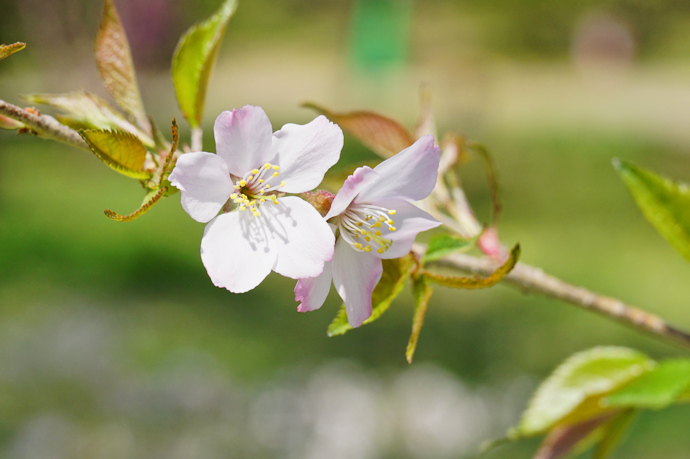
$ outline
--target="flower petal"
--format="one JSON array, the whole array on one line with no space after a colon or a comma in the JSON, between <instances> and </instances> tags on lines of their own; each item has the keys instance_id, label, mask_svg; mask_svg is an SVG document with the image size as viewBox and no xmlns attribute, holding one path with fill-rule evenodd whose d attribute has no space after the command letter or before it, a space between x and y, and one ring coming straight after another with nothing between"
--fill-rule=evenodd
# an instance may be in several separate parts
<instances>
[{"instance_id":1,"label":"flower petal","mask_svg":"<svg viewBox=\"0 0 690 459\"><path fill-rule=\"evenodd\" d=\"M328 169L338 161L343 145L343 133L339 126L330 122L325 116L321 115L306 125L286 124L278 131L273 134L272 152L279 157L280 177L287 183L280 190L290 193L299 193L312 190L319 185Z\"/></svg>"},{"instance_id":2,"label":"flower petal","mask_svg":"<svg viewBox=\"0 0 690 459\"><path fill-rule=\"evenodd\" d=\"M413 201L421 200L427 197L435 186L440 158L440 148L434 145L434 138L430 134L422 137L411 146L376 166L373 170L381 175L381 179L362 190L354 201L371 203L382 198L402 198Z\"/></svg>"},{"instance_id":3,"label":"flower petal","mask_svg":"<svg viewBox=\"0 0 690 459\"><path fill-rule=\"evenodd\" d=\"M225 160L231 173L240 177L251 170L273 159L271 150L272 136L272 127L270 121L262 108L247 105L239 109L222 112L215 121L214 130L217 154Z\"/></svg>"},{"instance_id":4,"label":"flower petal","mask_svg":"<svg viewBox=\"0 0 690 459\"><path fill-rule=\"evenodd\" d=\"M391 216L394 220L394 226L397 231L391 231L384 229L383 237L392 240L393 242L390 248L382 254L372 251L371 253L375 256L382 259L391 259L401 257L409 253L418 233L434 228L442 224L426 212L418 208L409 202L399 199L390 199L386 200L377 201L376 204L386 208L396 210L395 215Z\"/></svg>"},{"instance_id":5,"label":"flower petal","mask_svg":"<svg viewBox=\"0 0 690 459\"><path fill-rule=\"evenodd\" d=\"M297 312L306 312L318 309L323 305L328 295L332 281L332 277L331 262L326 262L322 273L316 277L299 279L294 290L295 296L295 300L300 302L297 308Z\"/></svg>"},{"instance_id":6,"label":"flower petal","mask_svg":"<svg viewBox=\"0 0 690 459\"><path fill-rule=\"evenodd\" d=\"M328 213L324 218L326 220L341 214L345 211L350 204L357 196L360 191L379 180L380 175L368 166L364 166L356 169L345 181L343 185L334 198Z\"/></svg>"},{"instance_id":7,"label":"flower petal","mask_svg":"<svg viewBox=\"0 0 690 459\"><path fill-rule=\"evenodd\" d=\"M194 152L181 155L177 160L176 165L169 177L171 184L181 190L181 204L185 211L194 219L200 222L206 223L215 217L228 199L233 189L233 184L225 161L215 154L204 152Z\"/></svg>"},{"instance_id":8,"label":"flower petal","mask_svg":"<svg viewBox=\"0 0 690 459\"><path fill-rule=\"evenodd\" d=\"M278 254L273 270L284 276L296 279L315 277L322 273L325 263L333 258L335 239L332 229L314 207L298 197L291 196L279 198L277 206L267 202L259 207L259 211L266 216L267 224L276 243Z\"/></svg>"},{"instance_id":9,"label":"flower petal","mask_svg":"<svg viewBox=\"0 0 690 459\"><path fill-rule=\"evenodd\" d=\"M372 315L372 292L380 279L383 271L381 260L368 253L356 251L344 240L340 237L336 243L334 259L332 263L333 282L339 294L345 303L349 324L353 327L358 327Z\"/></svg>"},{"instance_id":10,"label":"flower petal","mask_svg":"<svg viewBox=\"0 0 690 459\"><path fill-rule=\"evenodd\" d=\"M206 226L201 244L201 257L204 265L214 285L225 288L233 293L243 293L256 287L270 272L278 253L274 239L270 237L260 217L255 217L249 212L233 212L220 215L213 220Z\"/></svg>"}]
</instances>

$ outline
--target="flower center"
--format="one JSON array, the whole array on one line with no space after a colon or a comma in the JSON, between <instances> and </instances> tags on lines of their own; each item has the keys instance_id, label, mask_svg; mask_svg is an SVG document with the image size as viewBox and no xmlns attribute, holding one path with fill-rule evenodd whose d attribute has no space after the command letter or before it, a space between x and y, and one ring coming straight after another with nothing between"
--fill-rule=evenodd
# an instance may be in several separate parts
<instances>
[{"instance_id":1,"label":"flower center","mask_svg":"<svg viewBox=\"0 0 690 459\"><path fill-rule=\"evenodd\" d=\"M366 204L353 204L340 217L338 223L340 234L349 244L359 251L371 252L373 245L379 254L382 254L390 248L393 240L385 238L382 234L382 228L386 229L391 232L396 230L393 219L389 216L395 215L396 211L392 209L387 209L383 207Z\"/></svg>"},{"instance_id":2,"label":"flower center","mask_svg":"<svg viewBox=\"0 0 690 459\"><path fill-rule=\"evenodd\" d=\"M239 211L250 210L252 214L257 218L260 214L258 206L268 200L277 205L281 187L285 186L285 182L283 181L276 185L274 179L279 176L279 166L267 163L262 166L247 173L239 180L234 185L235 192L230 195L230 199L238 206Z\"/></svg>"}]
</instances>

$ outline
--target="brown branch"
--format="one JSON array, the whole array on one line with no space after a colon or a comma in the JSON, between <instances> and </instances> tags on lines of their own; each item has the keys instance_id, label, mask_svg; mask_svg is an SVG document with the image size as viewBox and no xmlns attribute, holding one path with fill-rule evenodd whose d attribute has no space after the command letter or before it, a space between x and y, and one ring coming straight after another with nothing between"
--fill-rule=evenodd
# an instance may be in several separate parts
<instances>
[{"instance_id":1,"label":"brown branch","mask_svg":"<svg viewBox=\"0 0 690 459\"><path fill-rule=\"evenodd\" d=\"M645 332L680 345L686 348L690 348L690 334L671 326L658 316L627 304L617 299L595 293L584 288L569 284L553 276L546 274L542 269L521 263L518 263L515 267L503 280L511 285L531 293L535 293L568 302L583 309L594 312L628 326ZM490 275L497 267L497 263L487 258L480 258L465 254L452 254L443 259L431 263L436 265L455 269L474 274ZM423 245L415 244L413 251L417 256L421 256L427 250Z\"/></svg>"},{"instance_id":2,"label":"brown branch","mask_svg":"<svg viewBox=\"0 0 690 459\"><path fill-rule=\"evenodd\" d=\"M88 146L78 133L78 132L64 125L51 116L38 114L33 111L21 108L0 99L0 113L8 117L21 122L41 137L55 140L90 151Z\"/></svg>"}]
</instances>

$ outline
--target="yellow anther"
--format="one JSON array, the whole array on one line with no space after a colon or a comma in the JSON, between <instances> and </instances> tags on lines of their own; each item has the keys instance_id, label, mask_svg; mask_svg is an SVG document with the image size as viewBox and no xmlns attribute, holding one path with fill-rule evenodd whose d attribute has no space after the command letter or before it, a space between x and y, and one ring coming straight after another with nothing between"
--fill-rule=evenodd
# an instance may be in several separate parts
<instances>
[{"instance_id":1,"label":"yellow anther","mask_svg":"<svg viewBox=\"0 0 690 459\"><path fill-rule=\"evenodd\" d=\"M234 187L235 190L236 188L236 190L240 188L238 184L237 183Z\"/></svg>"},{"instance_id":2,"label":"yellow anther","mask_svg":"<svg viewBox=\"0 0 690 459\"><path fill-rule=\"evenodd\" d=\"M356 222L356 225L360 227L364 225L363 224L362 222Z\"/></svg>"},{"instance_id":3,"label":"yellow anther","mask_svg":"<svg viewBox=\"0 0 690 459\"><path fill-rule=\"evenodd\" d=\"M246 186L246 182L245 180L241 180L239 183L240 186L242 187Z\"/></svg>"},{"instance_id":4,"label":"yellow anther","mask_svg":"<svg viewBox=\"0 0 690 459\"><path fill-rule=\"evenodd\" d=\"M260 202L263 203L265 202L265 198L260 198Z\"/></svg>"},{"instance_id":5,"label":"yellow anther","mask_svg":"<svg viewBox=\"0 0 690 459\"><path fill-rule=\"evenodd\" d=\"M266 184L265 187L265 189L269 189L270 188L270 184Z\"/></svg>"},{"instance_id":6,"label":"yellow anther","mask_svg":"<svg viewBox=\"0 0 690 459\"><path fill-rule=\"evenodd\" d=\"M266 168L264 169L269 169L271 168L271 164L269 163L265 163L264 167Z\"/></svg>"},{"instance_id":7,"label":"yellow anther","mask_svg":"<svg viewBox=\"0 0 690 459\"><path fill-rule=\"evenodd\" d=\"M257 217L261 214L257 211L255 211L254 213L253 211L253 216Z\"/></svg>"},{"instance_id":8,"label":"yellow anther","mask_svg":"<svg viewBox=\"0 0 690 459\"><path fill-rule=\"evenodd\" d=\"M234 200L235 199L237 198L237 194L236 193L232 193L230 196L230 198Z\"/></svg>"},{"instance_id":9,"label":"yellow anther","mask_svg":"<svg viewBox=\"0 0 690 459\"><path fill-rule=\"evenodd\" d=\"M371 246L367 245L364 249L365 252L370 252L371 250Z\"/></svg>"},{"instance_id":10,"label":"yellow anther","mask_svg":"<svg viewBox=\"0 0 690 459\"><path fill-rule=\"evenodd\" d=\"M382 227L381 226L381 223L379 222L377 222L373 225L378 228Z\"/></svg>"},{"instance_id":11,"label":"yellow anther","mask_svg":"<svg viewBox=\"0 0 690 459\"><path fill-rule=\"evenodd\" d=\"M379 254L383 254L385 251L383 248L379 248L378 251Z\"/></svg>"},{"instance_id":12,"label":"yellow anther","mask_svg":"<svg viewBox=\"0 0 690 459\"><path fill-rule=\"evenodd\" d=\"M263 179L259 179L259 182L260 184L263 183L264 180Z\"/></svg>"},{"instance_id":13,"label":"yellow anther","mask_svg":"<svg viewBox=\"0 0 690 459\"><path fill-rule=\"evenodd\" d=\"M386 223L389 225L393 225L394 223L395 222L391 219L388 219Z\"/></svg>"},{"instance_id":14,"label":"yellow anther","mask_svg":"<svg viewBox=\"0 0 690 459\"><path fill-rule=\"evenodd\" d=\"M359 250L362 250L363 249L363 245L360 243L354 243L353 246Z\"/></svg>"},{"instance_id":15,"label":"yellow anther","mask_svg":"<svg viewBox=\"0 0 690 459\"><path fill-rule=\"evenodd\" d=\"M362 235L366 235L367 233L368 232L364 230L360 230L360 232Z\"/></svg>"},{"instance_id":16,"label":"yellow anther","mask_svg":"<svg viewBox=\"0 0 690 459\"><path fill-rule=\"evenodd\" d=\"M354 236L355 238L359 238L359 234L355 233Z\"/></svg>"},{"instance_id":17,"label":"yellow anther","mask_svg":"<svg viewBox=\"0 0 690 459\"><path fill-rule=\"evenodd\" d=\"M246 210L246 208L243 204L241 207L240 205L240 211L242 211Z\"/></svg>"},{"instance_id":18,"label":"yellow anther","mask_svg":"<svg viewBox=\"0 0 690 459\"><path fill-rule=\"evenodd\" d=\"M368 243L370 241L370 237L366 236L365 239Z\"/></svg>"},{"instance_id":19,"label":"yellow anther","mask_svg":"<svg viewBox=\"0 0 690 459\"><path fill-rule=\"evenodd\" d=\"M285 186L285 181L281 181L281 182L280 186L283 187Z\"/></svg>"},{"instance_id":20,"label":"yellow anther","mask_svg":"<svg viewBox=\"0 0 690 459\"><path fill-rule=\"evenodd\" d=\"M382 234L380 230L376 230L375 233L377 236L381 236L381 234Z\"/></svg>"},{"instance_id":21,"label":"yellow anther","mask_svg":"<svg viewBox=\"0 0 690 459\"><path fill-rule=\"evenodd\" d=\"M253 179L253 175L250 175L247 180L251 181Z\"/></svg>"},{"instance_id":22,"label":"yellow anther","mask_svg":"<svg viewBox=\"0 0 690 459\"><path fill-rule=\"evenodd\" d=\"M273 166L272 166L274 170L277 170L275 171L279 170L279 166L275 165Z\"/></svg>"},{"instance_id":23,"label":"yellow anther","mask_svg":"<svg viewBox=\"0 0 690 459\"><path fill-rule=\"evenodd\" d=\"M273 177L276 177L280 174L278 172L274 172L273 175Z\"/></svg>"},{"instance_id":24,"label":"yellow anther","mask_svg":"<svg viewBox=\"0 0 690 459\"><path fill-rule=\"evenodd\" d=\"M252 175L253 174L255 175L259 173L259 170L257 169L253 169L252 171Z\"/></svg>"},{"instance_id":25,"label":"yellow anther","mask_svg":"<svg viewBox=\"0 0 690 459\"><path fill-rule=\"evenodd\" d=\"M382 216L379 216L379 221L382 222L386 221L386 217Z\"/></svg>"},{"instance_id":26,"label":"yellow anther","mask_svg":"<svg viewBox=\"0 0 690 459\"><path fill-rule=\"evenodd\" d=\"M390 210L387 212L391 215L395 215L396 214L396 210L391 209L392 210Z\"/></svg>"},{"instance_id":27,"label":"yellow anther","mask_svg":"<svg viewBox=\"0 0 690 459\"><path fill-rule=\"evenodd\" d=\"M275 203L273 204L278 205L278 203L277 199L272 201Z\"/></svg>"},{"instance_id":28,"label":"yellow anther","mask_svg":"<svg viewBox=\"0 0 690 459\"><path fill-rule=\"evenodd\" d=\"M392 231L396 231L396 228L392 226L388 228L390 229L388 230Z\"/></svg>"}]
</instances>

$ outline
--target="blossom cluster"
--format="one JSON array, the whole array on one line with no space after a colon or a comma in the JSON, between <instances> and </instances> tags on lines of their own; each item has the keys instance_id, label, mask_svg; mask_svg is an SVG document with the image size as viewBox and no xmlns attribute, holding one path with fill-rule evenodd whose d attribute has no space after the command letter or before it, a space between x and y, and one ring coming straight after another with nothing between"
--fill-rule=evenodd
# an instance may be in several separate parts
<instances>
[{"instance_id":1,"label":"blossom cluster","mask_svg":"<svg viewBox=\"0 0 690 459\"><path fill-rule=\"evenodd\" d=\"M201 259L213 283L237 294L255 288L271 271L296 280L295 297L300 312L318 309L324 302L333 284L346 306L349 324L356 328L372 314L372 292L382 276L382 260L402 257L409 252L417 234L441 224L411 202L425 199L435 186L441 151L431 136L424 136L411 146L373 168L359 167L346 180L324 216L308 202L295 195L313 190L320 184L329 168L338 162L343 145L343 132L323 115L304 125L287 124L274 133L265 111L261 107L245 106L219 114L214 126L216 153L192 152L180 156L168 180L181 191L181 203L185 211L197 221L207 223L201 243Z\"/></svg>"}]
</instances>

